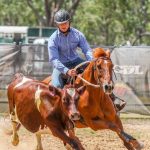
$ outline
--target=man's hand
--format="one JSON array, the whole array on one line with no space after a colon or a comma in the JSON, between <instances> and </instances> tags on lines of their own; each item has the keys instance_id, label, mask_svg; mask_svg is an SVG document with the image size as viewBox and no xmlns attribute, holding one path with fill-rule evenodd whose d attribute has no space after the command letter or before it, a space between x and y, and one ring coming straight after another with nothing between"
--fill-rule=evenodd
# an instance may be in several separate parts
<instances>
[{"instance_id":1,"label":"man's hand","mask_svg":"<svg viewBox=\"0 0 150 150\"><path fill-rule=\"evenodd\" d=\"M75 69L71 69L67 71L67 74L70 76L76 76L77 74Z\"/></svg>"}]
</instances>

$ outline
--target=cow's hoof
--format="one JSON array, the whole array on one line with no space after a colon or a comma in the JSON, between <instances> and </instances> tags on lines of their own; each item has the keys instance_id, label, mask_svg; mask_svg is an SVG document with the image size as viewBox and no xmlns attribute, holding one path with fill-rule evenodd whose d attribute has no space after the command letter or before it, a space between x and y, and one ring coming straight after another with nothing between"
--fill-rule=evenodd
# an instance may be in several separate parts
<instances>
[{"instance_id":1,"label":"cow's hoof","mask_svg":"<svg viewBox=\"0 0 150 150\"><path fill-rule=\"evenodd\" d=\"M16 146L19 144L19 136L17 134L13 137L12 142L12 143L15 147Z\"/></svg>"},{"instance_id":2,"label":"cow's hoof","mask_svg":"<svg viewBox=\"0 0 150 150\"><path fill-rule=\"evenodd\" d=\"M65 145L66 150L73 150L73 148L68 144Z\"/></svg>"},{"instance_id":3,"label":"cow's hoof","mask_svg":"<svg viewBox=\"0 0 150 150\"><path fill-rule=\"evenodd\" d=\"M43 150L43 147L39 146L37 146L35 150Z\"/></svg>"}]
</instances>

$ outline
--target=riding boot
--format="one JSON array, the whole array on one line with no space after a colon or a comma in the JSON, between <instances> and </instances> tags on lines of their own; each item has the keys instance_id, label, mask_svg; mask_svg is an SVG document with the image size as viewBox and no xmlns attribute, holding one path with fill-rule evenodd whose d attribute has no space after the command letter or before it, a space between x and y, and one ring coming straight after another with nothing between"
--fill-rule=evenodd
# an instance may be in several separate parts
<instances>
[{"instance_id":1,"label":"riding boot","mask_svg":"<svg viewBox=\"0 0 150 150\"><path fill-rule=\"evenodd\" d=\"M120 111L125 107L126 103L124 100L120 99L119 103L115 103L116 97L113 93L110 95L111 100L112 100L117 112Z\"/></svg>"}]
</instances>

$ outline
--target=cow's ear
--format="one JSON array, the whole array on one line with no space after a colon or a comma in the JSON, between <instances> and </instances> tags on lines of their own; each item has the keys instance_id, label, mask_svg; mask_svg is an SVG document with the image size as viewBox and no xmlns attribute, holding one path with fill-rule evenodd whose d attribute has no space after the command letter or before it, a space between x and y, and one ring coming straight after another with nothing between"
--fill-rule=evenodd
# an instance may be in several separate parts
<instances>
[{"instance_id":1,"label":"cow's ear","mask_svg":"<svg viewBox=\"0 0 150 150\"><path fill-rule=\"evenodd\" d=\"M86 86L82 86L77 89L77 90L80 95L82 95L86 89Z\"/></svg>"},{"instance_id":2,"label":"cow's ear","mask_svg":"<svg viewBox=\"0 0 150 150\"><path fill-rule=\"evenodd\" d=\"M61 90L51 85L49 85L49 90L54 96L57 95L61 95Z\"/></svg>"},{"instance_id":3,"label":"cow's ear","mask_svg":"<svg viewBox=\"0 0 150 150\"><path fill-rule=\"evenodd\" d=\"M49 90L52 94L53 95L55 96L56 94L56 88L54 86L50 85L49 86Z\"/></svg>"},{"instance_id":4,"label":"cow's ear","mask_svg":"<svg viewBox=\"0 0 150 150\"><path fill-rule=\"evenodd\" d=\"M106 53L107 57L110 58L110 50L108 49L107 48Z\"/></svg>"}]
</instances>

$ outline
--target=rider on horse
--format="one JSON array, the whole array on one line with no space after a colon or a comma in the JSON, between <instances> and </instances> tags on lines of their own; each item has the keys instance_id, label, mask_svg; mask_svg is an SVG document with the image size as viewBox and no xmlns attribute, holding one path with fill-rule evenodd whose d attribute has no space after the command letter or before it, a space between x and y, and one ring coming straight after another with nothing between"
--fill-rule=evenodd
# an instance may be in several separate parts
<instances>
[{"instance_id":1,"label":"rider on horse","mask_svg":"<svg viewBox=\"0 0 150 150\"><path fill-rule=\"evenodd\" d=\"M70 22L71 18L69 14L66 10L65 10L62 9L55 13L54 20L58 28L50 37L48 42L48 46L49 60L53 65L54 68L52 74L52 79L51 84L56 87L63 88L64 84L65 84L64 81L62 74L70 76L76 76L77 74L76 70L73 68L75 67L81 63L85 61L78 55L77 50L78 47L81 48L83 53L84 53L86 60L90 61L91 60L93 59L92 51L83 33L76 29L70 26ZM111 97L114 102L114 99L111 95Z\"/></svg>"},{"instance_id":2,"label":"rider on horse","mask_svg":"<svg viewBox=\"0 0 150 150\"><path fill-rule=\"evenodd\" d=\"M85 60L81 59L77 53L77 48L80 47L85 56L87 60L92 60L93 56L92 55L92 51L85 37L81 32L74 28L70 26L70 22L71 18L68 12L62 9L55 13L54 20L58 28L51 36L49 39L48 44L49 60L53 65L54 69L52 75L52 85L54 85L56 87L63 88L64 85L61 74L63 73L63 74L71 76L75 76L76 74L76 70L74 69L73 68L84 61Z\"/></svg>"}]
</instances>

